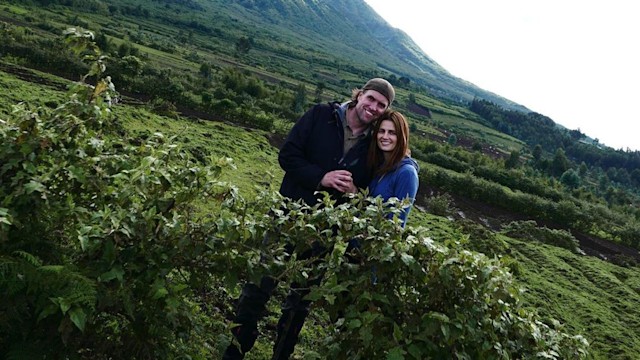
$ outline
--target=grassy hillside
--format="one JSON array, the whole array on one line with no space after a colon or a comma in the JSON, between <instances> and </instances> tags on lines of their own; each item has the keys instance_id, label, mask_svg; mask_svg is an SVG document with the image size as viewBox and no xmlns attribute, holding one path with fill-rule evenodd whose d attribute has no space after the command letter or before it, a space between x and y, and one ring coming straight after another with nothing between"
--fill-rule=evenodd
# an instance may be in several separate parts
<instances>
[{"instance_id":1,"label":"grassy hillside","mask_svg":"<svg viewBox=\"0 0 640 360\"><path fill-rule=\"evenodd\" d=\"M592 256L576 255L569 251L537 242L514 239L500 235L496 238L475 233L466 236L456 221L430 214L419 207L411 213L410 224L426 226L436 241L467 237L471 248L494 247L488 240L502 245L496 253L513 258L515 262L513 266L519 285L524 289L523 298L526 305L546 318L554 318L565 324L567 330L585 335L591 343L591 357L595 359L613 358L618 359L632 359L640 349L640 315L635 305L640 299L640 271L636 268L628 268L614 265ZM240 192L248 196L253 193L255 185L276 187L282 174L277 164L277 150L267 143L268 133L258 130L250 130L218 122L196 121L183 118L168 118L152 114L142 106L119 105L114 110L118 118L134 136L144 137L156 132L177 136L176 141L193 154L231 157L238 169L225 171L223 178L239 187ZM58 99L63 95L57 90L18 79L2 71L0 81L13 89L13 93L34 105L45 99ZM268 359L272 338L272 327L277 319L277 300L273 300L272 313L267 319L264 334L249 359ZM324 316L317 312L304 330L299 353L313 349L316 336L323 331ZM212 320L215 325L211 330L223 332L224 315L231 311L230 303L225 302L238 291L230 289L230 293L223 293L218 301L221 308L220 317ZM3 98L2 108L7 109L13 98Z\"/></svg>"},{"instance_id":2,"label":"grassy hillside","mask_svg":"<svg viewBox=\"0 0 640 360\"><path fill-rule=\"evenodd\" d=\"M121 79L124 96L113 112L131 137L142 141L158 131L175 138L175 142L203 164L221 156L232 158L235 168L226 168L220 179L236 186L245 197L252 198L259 188L277 189L283 173L277 164L277 144L300 111L285 108L294 100L296 88L301 84L307 92L302 108L311 104L316 96L323 100L347 98L350 90L369 76L390 74L371 63L355 61L361 54L348 54L334 59L310 40L313 31L276 35L279 25L293 9L270 9L273 32L262 35L244 21L255 20L261 9L240 2L172 2L140 2L141 7L120 7L115 15L108 17L106 4L92 12L62 7L25 7L4 1L0 7L0 29L16 43L46 39L54 49L63 28L77 23L106 36L113 60L109 66L118 72L116 80ZM536 241L510 238L500 232L500 225L521 218L537 218L526 211L556 208L559 201L578 214L559 227L582 231L619 243L631 244L637 233L633 230L638 216L633 208L615 203L626 196L615 182L599 189L566 187L558 175L553 177L532 165L534 151L522 140L498 130L489 122L460 103L437 97L413 83L398 83L398 108L408 114L412 124L413 150L421 165L421 189L416 210L411 212L410 225L427 227L436 242L453 239L466 241L469 248L507 259L519 285L525 290L522 296L526 306L544 317L561 321L569 332L583 334L591 343L591 359L633 359L640 350L640 316L636 308L640 291L640 273L634 257L615 263ZM63 98L62 89L81 71L30 62L36 55L16 46L0 56L0 88L11 89L0 96L0 118L10 113L12 104L22 101L54 108ZM216 357L219 335L226 334L225 319L231 311L230 301L239 289L220 286L211 299L213 317L201 335L211 349L208 357ZM472 198L481 190L505 189L505 193L496 192L490 207L484 207L472 226L462 219L478 208L464 208L459 194L426 177L446 174L449 180L469 180L460 187L478 186L477 191L466 199L489 203L485 198ZM318 349L317 339L326 329L326 314L317 312L304 331L298 355ZM156 72L138 74L142 80L125 71L127 47L135 47L146 68ZM273 336L262 337L251 359L267 359ZM234 43L243 36L255 37L255 43L247 53L238 53ZM249 84L253 81L267 95L249 95L250 91L231 86L235 80ZM515 151L523 155L516 169L505 170L505 159ZM602 174L593 169L583 180L597 188ZM271 335L277 315L270 313L264 332ZM203 63L211 66L214 74L206 80L201 73ZM251 122L265 117L271 125L263 128ZM146 93L145 83L166 93ZM215 14L206 23L198 14ZM499 208L499 203L508 203L512 212ZM31 69L40 68L68 79ZM449 201L446 192L456 195L456 201ZM248 113L235 113L239 108L250 108ZM315 95L320 82L324 84L324 90ZM219 12L205 12L210 5ZM277 300L270 309L277 312ZM203 210L212 204L201 203ZM294 10L308 15L304 9Z\"/></svg>"},{"instance_id":3,"label":"grassy hillside","mask_svg":"<svg viewBox=\"0 0 640 360\"><path fill-rule=\"evenodd\" d=\"M528 305L537 310L543 315L557 319L573 331L584 334L590 340L593 358L633 359L640 343L639 328L637 303L640 298L640 274L637 269L630 269L610 264L594 257L576 255L564 250L545 245L528 243L509 239L510 249L522 270L518 277L525 289L524 298Z\"/></svg>"}]
</instances>

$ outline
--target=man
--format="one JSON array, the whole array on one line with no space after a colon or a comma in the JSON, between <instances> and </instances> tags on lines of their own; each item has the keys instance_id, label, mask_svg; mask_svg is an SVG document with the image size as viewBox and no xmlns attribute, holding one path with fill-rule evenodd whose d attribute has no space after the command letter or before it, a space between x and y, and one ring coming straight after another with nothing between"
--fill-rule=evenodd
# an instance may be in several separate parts
<instances>
[{"instance_id":1,"label":"man","mask_svg":"<svg viewBox=\"0 0 640 360\"><path fill-rule=\"evenodd\" d=\"M395 94L393 86L387 80L375 78L368 81L362 88L353 90L351 101L342 104L336 103L316 105L304 114L293 127L279 153L279 162L285 173L280 189L281 195L296 200L300 199L313 206L318 200L317 191L326 191L338 202L344 202L343 194L367 186L371 178L366 162L372 124L384 113L394 100ZM233 343L226 349L223 359L242 359L245 353L251 349L257 338L257 323L264 311L276 283L272 278L264 277L259 286L255 284L246 284L238 301L238 307L234 322L241 325L231 329L241 348L240 350ZM278 336L274 348L274 359L288 359L294 349L298 336L309 310L309 301L302 300L308 291L297 289L296 284L292 284L292 288L283 305L281 318L278 324ZM298 258L318 256L324 249L314 249L308 254L301 254ZM319 278L315 283L308 283L306 287L319 284Z\"/></svg>"}]
</instances>

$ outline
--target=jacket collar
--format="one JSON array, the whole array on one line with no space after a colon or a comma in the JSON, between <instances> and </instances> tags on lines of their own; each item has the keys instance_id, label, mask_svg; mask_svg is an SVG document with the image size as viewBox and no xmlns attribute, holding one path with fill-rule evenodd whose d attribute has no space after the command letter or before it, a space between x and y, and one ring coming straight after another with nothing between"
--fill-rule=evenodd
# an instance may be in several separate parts
<instances>
[{"instance_id":1,"label":"jacket collar","mask_svg":"<svg viewBox=\"0 0 640 360\"><path fill-rule=\"evenodd\" d=\"M341 104L336 108L336 112L338 116L338 118L343 127L347 126L346 112L347 114L348 107L351 102L352 101L348 101ZM371 134L372 129L373 125L371 125L367 127L367 129L363 132L364 138L369 137Z\"/></svg>"}]
</instances>

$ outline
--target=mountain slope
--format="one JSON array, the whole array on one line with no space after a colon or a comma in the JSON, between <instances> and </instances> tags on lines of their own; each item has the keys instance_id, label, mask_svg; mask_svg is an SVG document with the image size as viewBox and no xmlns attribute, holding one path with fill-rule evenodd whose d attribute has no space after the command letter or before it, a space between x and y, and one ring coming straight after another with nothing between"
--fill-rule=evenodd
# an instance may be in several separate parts
<instances>
[{"instance_id":1,"label":"mountain slope","mask_svg":"<svg viewBox=\"0 0 640 360\"><path fill-rule=\"evenodd\" d=\"M391 26L363 0L331 0L325 1L293 0L257 1L237 0L231 2L240 5L227 8L246 13L252 21L259 23L267 21L276 26L271 29L259 29L263 31L278 31L277 26L286 26L294 33L305 38L319 49L327 49L332 53L338 53L363 65L371 65L387 71L399 77L406 77L428 89L433 95L458 102L469 102L475 97L483 98L510 109L528 111L526 108L500 96L482 89L451 74L422 51L409 36L402 31ZM211 1L213 5L220 6L217 10L222 10L223 1Z\"/></svg>"}]
</instances>

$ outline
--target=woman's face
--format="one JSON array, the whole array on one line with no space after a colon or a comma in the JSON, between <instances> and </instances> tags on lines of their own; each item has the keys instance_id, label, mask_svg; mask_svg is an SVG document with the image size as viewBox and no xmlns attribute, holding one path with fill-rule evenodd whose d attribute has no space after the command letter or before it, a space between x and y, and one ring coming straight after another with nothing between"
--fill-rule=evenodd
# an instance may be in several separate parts
<instances>
[{"instance_id":1,"label":"woman's face","mask_svg":"<svg viewBox=\"0 0 640 360\"><path fill-rule=\"evenodd\" d=\"M383 120L378 131L377 135L377 145L383 152L388 153L392 152L395 148L397 143L397 136L395 126L392 120Z\"/></svg>"}]
</instances>

